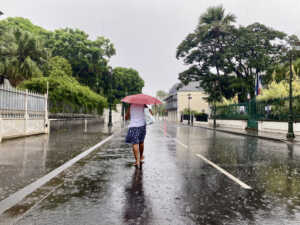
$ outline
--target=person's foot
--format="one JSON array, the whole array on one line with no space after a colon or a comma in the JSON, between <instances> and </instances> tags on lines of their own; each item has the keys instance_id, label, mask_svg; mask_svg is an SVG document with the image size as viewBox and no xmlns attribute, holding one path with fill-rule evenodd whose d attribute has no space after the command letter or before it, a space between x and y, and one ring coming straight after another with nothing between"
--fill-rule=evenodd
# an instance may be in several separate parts
<instances>
[{"instance_id":1,"label":"person's foot","mask_svg":"<svg viewBox=\"0 0 300 225\"><path fill-rule=\"evenodd\" d=\"M144 164L144 156L142 156L140 160L142 164L143 162Z\"/></svg>"},{"instance_id":2,"label":"person's foot","mask_svg":"<svg viewBox=\"0 0 300 225\"><path fill-rule=\"evenodd\" d=\"M140 162L135 162L133 165L133 166L138 167L140 167Z\"/></svg>"}]
</instances>

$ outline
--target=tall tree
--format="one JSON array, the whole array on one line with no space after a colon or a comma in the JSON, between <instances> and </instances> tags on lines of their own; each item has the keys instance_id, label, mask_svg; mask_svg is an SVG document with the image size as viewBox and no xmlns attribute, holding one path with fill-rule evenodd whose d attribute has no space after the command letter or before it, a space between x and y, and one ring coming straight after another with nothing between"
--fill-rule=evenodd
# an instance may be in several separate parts
<instances>
[{"instance_id":1,"label":"tall tree","mask_svg":"<svg viewBox=\"0 0 300 225\"><path fill-rule=\"evenodd\" d=\"M144 87L144 80L142 79L137 71L131 68L130 68L117 67L113 69L113 87L112 85L113 90L113 94L117 100L119 100L127 95L137 94L142 92L142 88Z\"/></svg>"},{"instance_id":2,"label":"tall tree","mask_svg":"<svg viewBox=\"0 0 300 225\"><path fill-rule=\"evenodd\" d=\"M113 44L107 39L103 37L99 37L94 41L90 40L85 32L77 29L63 29L57 30L53 33L50 39L46 42L46 46L52 50L52 56L61 56L67 59L71 63L73 71L73 75L78 79L78 81L90 87L97 92L95 85L100 76L107 70L107 67L109 58L115 54L115 50Z\"/></svg>"},{"instance_id":3,"label":"tall tree","mask_svg":"<svg viewBox=\"0 0 300 225\"><path fill-rule=\"evenodd\" d=\"M195 32L191 33L187 37L177 48L177 59L182 58L185 63L191 67L180 74L179 79L184 83L194 80L200 80L200 86L209 94L208 101L221 100L222 95L226 98L231 98L237 93L240 101L246 101L247 92L254 96L254 80L257 75L266 73L272 65L278 63L282 54L283 45L275 41L284 39L287 36L282 32L267 27L259 23L255 23L245 27L241 26L237 28L232 24L235 20L235 16L231 14L225 15L223 6L209 8L200 18L199 24Z\"/></svg>"},{"instance_id":4,"label":"tall tree","mask_svg":"<svg viewBox=\"0 0 300 225\"><path fill-rule=\"evenodd\" d=\"M166 107L165 103L162 104L153 106L152 109L155 115L156 114L157 114L161 116L164 115L165 111L166 111ZM163 100L168 94L168 93L162 90L158 90L156 93L156 97L162 101L163 101Z\"/></svg>"},{"instance_id":5,"label":"tall tree","mask_svg":"<svg viewBox=\"0 0 300 225\"><path fill-rule=\"evenodd\" d=\"M156 97L160 99L161 100L163 100L168 94L168 93L162 90L158 90L156 93Z\"/></svg>"},{"instance_id":6,"label":"tall tree","mask_svg":"<svg viewBox=\"0 0 300 225\"><path fill-rule=\"evenodd\" d=\"M193 80L200 81L202 86L207 93L209 93L208 101L220 100L223 95L228 95L225 97L231 97L232 93L226 89L227 85L223 85L223 80L221 76L225 75L222 69L224 64L224 60L225 46L224 42L230 34L232 27L232 23L235 22L236 18L233 14L225 14L225 9L221 6L207 8L206 12L200 16L199 23L195 31L187 36L187 37L178 47L176 56L178 59L183 58L185 64L191 65L189 69L183 72L179 75L179 79L185 84Z\"/></svg>"},{"instance_id":7,"label":"tall tree","mask_svg":"<svg viewBox=\"0 0 300 225\"><path fill-rule=\"evenodd\" d=\"M9 29L13 29L14 30L18 29L25 32L25 31L29 33L42 39L45 38L49 37L48 36L51 32L46 30L43 28L39 26L35 25L28 19L20 17L10 17L0 22L0 23L5 26Z\"/></svg>"},{"instance_id":8,"label":"tall tree","mask_svg":"<svg viewBox=\"0 0 300 225\"><path fill-rule=\"evenodd\" d=\"M255 82L256 77L265 73L276 64L280 63L284 47L278 40L282 40L287 36L282 32L278 31L259 23L255 23L245 27L242 26L237 29L232 29L231 37L226 44L227 45L225 59L224 72L234 74L236 78L231 86L235 87L241 101L245 101L248 92L252 97L254 96Z\"/></svg>"},{"instance_id":9,"label":"tall tree","mask_svg":"<svg viewBox=\"0 0 300 225\"><path fill-rule=\"evenodd\" d=\"M41 73L40 67L46 62L47 58L47 51L43 48L38 39L34 36L27 32L24 32L18 29L15 30L9 29L7 34L5 35L4 44L2 40L2 47L0 51L0 70L1 74L7 77L13 85L17 85L24 80L29 79L33 77L38 77L42 76L42 71Z\"/></svg>"}]
</instances>

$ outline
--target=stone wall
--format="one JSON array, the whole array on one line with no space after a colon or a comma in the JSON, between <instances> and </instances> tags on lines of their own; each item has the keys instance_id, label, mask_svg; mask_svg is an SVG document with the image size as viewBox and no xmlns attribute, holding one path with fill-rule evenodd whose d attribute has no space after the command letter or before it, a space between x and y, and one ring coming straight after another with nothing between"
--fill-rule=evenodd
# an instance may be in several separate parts
<instances>
[{"instance_id":1,"label":"stone wall","mask_svg":"<svg viewBox=\"0 0 300 225\"><path fill-rule=\"evenodd\" d=\"M259 121L258 124L258 129L259 131L268 132L272 132L286 134L288 131L288 122L283 122ZM294 123L294 131L295 135L300 135L300 124L298 123Z\"/></svg>"},{"instance_id":2,"label":"stone wall","mask_svg":"<svg viewBox=\"0 0 300 225\"><path fill-rule=\"evenodd\" d=\"M243 129L243 130L247 128L247 120L216 120L217 127L233 128L238 129ZM211 119L209 119L208 124L211 126L213 126L213 120Z\"/></svg>"},{"instance_id":3,"label":"stone wall","mask_svg":"<svg viewBox=\"0 0 300 225\"><path fill-rule=\"evenodd\" d=\"M45 133L49 133L48 107L48 96L29 91L27 90L23 91L11 86L8 80L5 80L3 84L0 87L0 143L3 139L7 139Z\"/></svg>"},{"instance_id":4,"label":"stone wall","mask_svg":"<svg viewBox=\"0 0 300 225\"><path fill-rule=\"evenodd\" d=\"M288 122L265 121L258 121L258 131L264 132L268 132L286 134L288 131ZM243 130L247 128L247 120L216 120L217 126L218 127L222 128L222 127L226 128L241 129ZM300 123L294 123L294 131L295 135L300 135ZM212 127L213 125L213 120L209 118L208 125Z\"/></svg>"},{"instance_id":5,"label":"stone wall","mask_svg":"<svg viewBox=\"0 0 300 225\"><path fill-rule=\"evenodd\" d=\"M28 119L22 118L18 119L14 118L0 118L0 142L4 139L9 139L18 137L31 136L29 135L44 134L49 133L49 121L44 119L39 118L37 119Z\"/></svg>"}]
</instances>

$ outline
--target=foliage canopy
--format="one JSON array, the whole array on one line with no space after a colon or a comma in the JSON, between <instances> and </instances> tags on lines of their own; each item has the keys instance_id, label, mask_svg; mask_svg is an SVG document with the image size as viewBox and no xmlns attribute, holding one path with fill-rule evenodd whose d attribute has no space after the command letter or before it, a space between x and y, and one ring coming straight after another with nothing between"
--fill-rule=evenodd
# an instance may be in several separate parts
<instances>
[{"instance_id":1,"label":"foliage canopy","mask_svg":"<svg viewBox=\"0 0 300 225\"><path fill-rule=\"evenodd\" d=\"M49 81L50 88L49 93L52 106L52 111L58 112L59 110L76 112L83 111L89 112L93 109L101 112L103 107L107 105L106 98L113 102L117 102L127 94L132 94L141 92L144 85L144 82L136 70L129 68L125 68L117 67L111 72L108 64L110 59L116 52L113 44L106 37L100 36L93 40L82 30L68 28L49 31L41 27L32 24L30 20L19 17L9 18L0 21L0 76L8 78L14 86L20 85L21 87L43 93L45 92L46 84Z\"/></svg>"},{"instance_id":2,"label":"foliage canopy","mask_svg":"<svg viewBox=\"0 0 300 225\"><path fill-rule=\"evenodd\" d=\"M202 88L209 94L208 101L221 101L222 97L231 98L237 94L240 101L246 101L248 93L254 97L255 81L256 76L264 74L274 65L280 63L284 54L284 45L279 40L284 40L288 36L284 33L273 29L259 23L255 23L247 26L241 26L237 27L234 23L237 18L232 14L225 14L225 9L221 6L208 8L206 12L200 16L199 23L194 32L190 33L180 44L177 48L176 59L182 59L185 64L190 66L188 69L179 74L179 79L185 84L191 81L199 81Z\"/></svg>"}]
</instances>

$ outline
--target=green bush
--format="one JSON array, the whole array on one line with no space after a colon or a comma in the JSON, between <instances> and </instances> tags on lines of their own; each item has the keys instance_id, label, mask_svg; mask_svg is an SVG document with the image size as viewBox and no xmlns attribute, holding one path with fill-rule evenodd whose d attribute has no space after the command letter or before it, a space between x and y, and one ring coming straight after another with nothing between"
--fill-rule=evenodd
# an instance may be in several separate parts
<instances>
[{"instance_id":1,"label":"green bush","mask_svg":"<svg viewBox=\"0 0 300 225\"><path fill-rule=\"evenodd\" d=\"M208 114L204 113L197 113L193 116L195 116L196 121L208 121Z\"/></svg>"},{"instance_id":2,"label":"green bush","mask_svg":"<svg viewBox=\"0 0 300 225\"><path fill-rule=\"evenodd\" d=\"M49 97L50 107L49 109L51 113L59 113L63 112L70 113L95 113L102 114L103 110L107 105L107 100L103 97L90 90L90 88L81 85L77 82L71 82L67 80L62 77L46 77L41 78L36 78L23 82L20 87L26 89L40 93L46 93L47 85L47 81L49 84Z\"/></svg>"},{"instance_id":3,"label":"green bush","mask_svg":"<svg viewBox=\"0 0 300 225\"><path fill-rule=\"evenodd\" d=\"M46 93L47 89L47 81L49 84L49 111L52 113L95 113L102 114L104 109L107 105L107 100L102 96L92 91L89 87L81 85L72 75L71 67L68 61L62 57L52 57L47 64L47 73L48 77L36 78L29 80L23 82L20 86L20 88L26 89L40 93Z\"/></svg>"}]
</instances>

